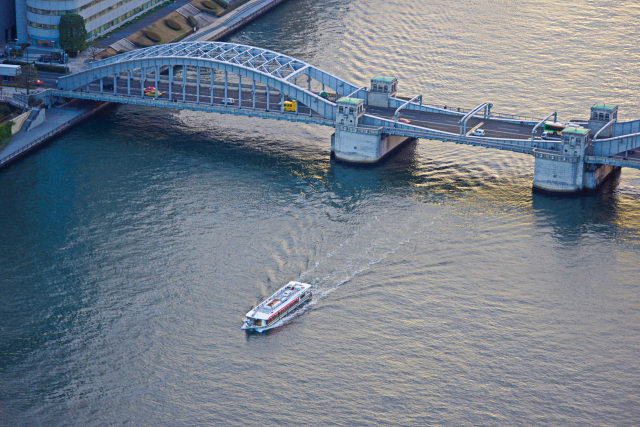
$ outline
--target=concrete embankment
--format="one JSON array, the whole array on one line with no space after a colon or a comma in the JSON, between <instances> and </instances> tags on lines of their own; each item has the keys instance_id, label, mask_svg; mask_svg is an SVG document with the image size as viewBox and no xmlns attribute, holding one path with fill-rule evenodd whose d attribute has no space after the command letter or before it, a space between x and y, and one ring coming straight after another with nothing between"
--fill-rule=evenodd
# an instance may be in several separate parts
<instances>
[{"instance_id":1,"label":"concrete embankment","mask_svg":"<svg viewBox=\"0 0 640 427\"><path fill-rule=\"evenodd\" d=\"M248 2L244 5L237 8L212 24L199 30L190 36L186 37L183 41L216 41L230 35L263 14L287 0L256 0Z\"/></svg>"},{"instance_id":2,"label":"concrete embankment","mask_svg":"<svg viewBox=\"0 0 640 427\"><path fill-rule=\"evenodd\" d=\"M32 151L40 147L53 138L100 110L106 107L110 103L97 103L81 101L73 101L64 105L46 110L46 118L36 127L29 129L23 129L15 135L7 146L0 153L0 168L2 168Z\"/></svg>"}]
</instances>

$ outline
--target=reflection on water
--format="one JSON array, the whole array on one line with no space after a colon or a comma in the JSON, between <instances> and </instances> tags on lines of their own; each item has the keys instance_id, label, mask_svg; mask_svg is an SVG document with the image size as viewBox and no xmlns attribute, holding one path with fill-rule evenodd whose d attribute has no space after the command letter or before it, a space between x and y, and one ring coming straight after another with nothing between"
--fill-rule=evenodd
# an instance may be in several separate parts
<instances>
[{"instance_id":1,"label":"reflection on water","mask_svg":"<svg viewBox=\"0 0 640 427\"><path fill-rule=\"evenodd\" d=\"M605 424L628 425L640 417L639 311L640 173L627 170L597 193L569 198L532 193L533 158L526 155L432 141L412 141L379 166L353 167L329 159L331 128L193 112L119 106L103 112L0 174L0 424L187 424L213 424L324 425ZM399 76L402 95L422 94L433 103L470 107L490 100L498 111L583 116L594 100L620 104L623 115L639 116L640 76L631 73L639 59L640 6L626 2L509 2L375 1L288 1L230 39L288 53L363 85L376 74ZM245 335L239 327L248 308L292 279L314 284L314 300L286 324L269 334Z\"/></svg>"}]
</instances>

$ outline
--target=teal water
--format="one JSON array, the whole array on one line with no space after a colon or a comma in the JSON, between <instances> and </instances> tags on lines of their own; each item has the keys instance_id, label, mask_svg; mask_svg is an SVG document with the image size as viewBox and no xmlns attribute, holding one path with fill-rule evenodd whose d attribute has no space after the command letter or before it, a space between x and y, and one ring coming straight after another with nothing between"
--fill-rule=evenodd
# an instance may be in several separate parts
<instances>
[{"instance_id":1,"label":"teal water","mask_svg":"<svg viewBox=\"0 0 640 427\"><path fill-rule=\"evenodd\" d=\"M412 142L387 162L371 169L339 165L329 159L330 128L195 113L113 106L0 173L0 425L196 425L451 424L636 425L640 417L640 267L640 172L627 170L596 194L566 199L531 193L533 159L525 155L431 141ZM423 93L429 102L467 108L491 100L495 111L540 116L557 110L562 118L585 117L592 102L618 103L624 119L640 118L640 78L637 74L640 7L626 3L518 2L518 8L495 2L387 1L355 2L291 0L229 39L291 54L365 86L372 75L393 73L400 78L400 94ZM239 329L243 315L251 305L294 278L314 284L315 300L280 328L264 335L246 335Z\"/></svg>"}]
</instances>

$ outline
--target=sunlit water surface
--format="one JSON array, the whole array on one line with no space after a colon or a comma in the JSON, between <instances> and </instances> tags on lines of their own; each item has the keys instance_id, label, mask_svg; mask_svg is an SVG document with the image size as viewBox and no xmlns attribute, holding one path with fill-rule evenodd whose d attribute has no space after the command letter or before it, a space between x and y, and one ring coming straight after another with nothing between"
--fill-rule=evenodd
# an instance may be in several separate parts
<instances>
[{"instance_id":1,"label":"sunlit water surface","mask_svg":"<svg viewBox=\"0 0 640 427\"><path fill-rule=\"evenodd\" d=\"M31 425L362 424L598 424L631 425L640 421L640 230L640 173L628 169L597 194L565 199L531 193L533 158L524 155L432 141L412 142L380 167L360 168L336 164L328 158L331 129L218 115L117 106L103 112L0 174L0 425ZM622 119L639 118L640 6L628 2L496 2L291 0L229 39L288 53L362 85L377 74L398 76L402 95L424 94L425 102L468 108L488 100L496 111L542 117L556 110L563 119L585 117L595 101L619 104ZM239 329L244 312L290 279L312 282L316 296L306 308L267 335L247 335Z\"/></svg>"}]
</instances>

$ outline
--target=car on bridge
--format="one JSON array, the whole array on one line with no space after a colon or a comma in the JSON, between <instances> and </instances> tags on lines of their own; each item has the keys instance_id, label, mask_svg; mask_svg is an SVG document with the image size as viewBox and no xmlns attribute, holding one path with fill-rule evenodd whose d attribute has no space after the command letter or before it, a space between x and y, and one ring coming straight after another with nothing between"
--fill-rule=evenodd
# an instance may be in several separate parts
<instances>
[{"instance_id":1,"label":"car on bridge","mask_svg":"<svg viewBox=\"0 0 640 427\"><path fill-rule=\"evenodd\" d=\"M402 123L409 124L411 123L411 121L405 118L399 118L398 121Z\"/></svg>"},{"instance_id":2,"label":"car on bridge","mask_svg":"<svg viewBox=\"0 0 640 427\"><path fill-rule=\"evenodd\" d=\"M485 136L485 130L483 129L477 129L472 132L473 137L474 136Z\"/></svg>"},{"instance_id":3,"label":"car on bridge","mask_svg":"<svg viewBox=\"0 0 640 427\"><path fill-rule=\"evenodd\" d=\"M233 105L235 101L234 98L226 98L221 102L225 105Z\"/></svg>"},{"instance_id":4,"label":"car on bridge","mask_svg":"<svg viewBox=\"0 0 640 427\"><path fill-rule=\"evenodd\" d=\"M148 87L144 88L144 95L153 97L162 95L162 92L158 91L155 87Z\"/></svg>"}]
</instances>

